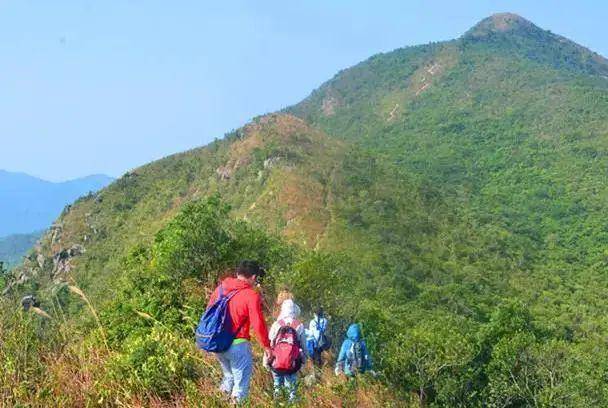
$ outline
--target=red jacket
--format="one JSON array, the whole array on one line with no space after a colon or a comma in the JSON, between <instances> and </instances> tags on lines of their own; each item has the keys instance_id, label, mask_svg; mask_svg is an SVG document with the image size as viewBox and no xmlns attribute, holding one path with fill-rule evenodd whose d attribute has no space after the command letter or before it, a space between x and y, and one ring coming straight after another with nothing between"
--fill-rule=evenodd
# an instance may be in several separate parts
<instances>
[{"instance_id":1,"label":"red jacket","mask_svg":"<svg viewBox=\"0 0 608 408\"><path fill-rule=\"evenodd\" d=\"M231 277L223 280L220 286L223 286L223 293L227 294L232 291L239 289L240 291L232 297L228 304L228 309L234 329L237 330L235 337L250 340L250 326L252 326L258 340L264 347L270 347L268 332L262 310L262 299L260 294L252 288L248 282ZM217 299L219 294L219 285L210 297L208 307L214 303Z\"/></svg>"}]
</instances>

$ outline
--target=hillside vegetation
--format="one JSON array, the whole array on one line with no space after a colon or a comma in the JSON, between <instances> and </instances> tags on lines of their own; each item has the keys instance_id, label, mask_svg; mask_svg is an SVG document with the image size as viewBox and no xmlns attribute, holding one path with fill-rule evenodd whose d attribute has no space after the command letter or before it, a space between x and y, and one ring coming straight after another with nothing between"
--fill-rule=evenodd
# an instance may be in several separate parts
<instances>
[{"instance_id":1,"label":"hillside vegetation","mask_svg":"<svg viewBox=\"0 0 608 408\"><path fill-rule=\"evenodd\" d=\"M0 365L0 401L7 404L222 406L214 386L219 374L212 360L195 350L192 333L209 293L221 276L242 257L260 259L271 271L263 290L269 304L279 289L289 288L307 313L320 304L330 313L335 344L350 321L360 321L380 376L345 384L326 371L319 384L304 388L302 406L418 406L582 407L608 405L606 337L608 333L606 291L608 186L605 182L608 146L608 62L597 54L509 13L486 18L457 40L405 48L381 54L341 72L300 103L275 114L263 116L207 146L160 160L131 172L98 193L79 199L59 220L21 267L14 271L0 303ZM251 406L271 405L269 375L257 371ZM50 319L16 311L20 294L36 293Z\"/></svg>"}]
</instances>

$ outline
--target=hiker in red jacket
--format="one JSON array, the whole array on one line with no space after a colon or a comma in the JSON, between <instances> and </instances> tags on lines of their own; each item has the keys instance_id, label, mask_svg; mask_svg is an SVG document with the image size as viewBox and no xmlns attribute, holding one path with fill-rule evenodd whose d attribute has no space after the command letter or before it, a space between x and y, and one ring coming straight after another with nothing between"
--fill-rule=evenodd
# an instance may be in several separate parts
<instances>
[{"instance_id":1,"label":"hiker in red jacket","mask_svg":"<svg viewBox=\"0 0 608 408\"><path fill-rule=\"evenodd\" d=\"M208 306L212 305L218 298L220 285L223 289L223 293L227 294L233 291L238 291L230 300L228 304L228 311L236 334L231 346L226 352L216 354L220 363L223 374L223 380L220 387L221 391L231 396L234 402L240 402L247 398L253 367L252 349L250 341L250 327L252 327L258 340L264 348L265 357L269 357L271 353L267 327L262 310L262 297L254 288L257 284L258 280L264 276L265 271L254 261L245 260L240 262L236 270L236 277L229 277L223 280L211 296Z\"/></svg>"}]
</instances>

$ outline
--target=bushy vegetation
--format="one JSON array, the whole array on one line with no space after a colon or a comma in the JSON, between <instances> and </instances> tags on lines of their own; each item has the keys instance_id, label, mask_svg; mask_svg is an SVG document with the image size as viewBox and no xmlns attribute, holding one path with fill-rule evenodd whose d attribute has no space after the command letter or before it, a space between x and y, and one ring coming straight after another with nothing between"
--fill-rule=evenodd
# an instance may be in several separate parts
<instances>
[{"instance_id":1,"label":"bushy vegetation","mask_svg":"<svg viewBox=\"0 0 608 408\"><path fill-rule=\"evenodd\" d=\"M279 288L290 288L307 312L321 303L332 317L332 329L337 339L351 320L362 322L376 365L385 381L393 385L393 391L384 391L384 398L441 405L523 405L556 406L598 403L606 399L601 381L591 381L603 367L596 350L585 350L586 345L574 343L536 326L528 309L521 303L504 300L493 307L488 316L480 313L468 316L430 296L441 290L444 296L452 294L440 285L412 283L411 299L396 302L390 286L381 284L389 271L369 270L356 255L338 254L297 248L231 217L227 206L217 197L185 205L179 214L160 231L150 246L137 246L122 262L124 271L115 297L101 308L99 325L93 318L87 324L84 346L77 346L81 339L72 337L78 329L55 322L64 313L57 299L52 321L18 311L3 321L3 365L7 367L5 387L18 375L24 388L18 395L5 396L5 401L26 401L44 391L37 382L48 375L50 355L57 353L76 353L74 347L90 347L85 354L104 355L97 363L104 367L94 374L88 389L90 401L98 399L111 403L159 398L174 399L200 392L200 380L218 377L217 368L193 346L193 330L209 293L224 272L242 258L257 258L271 267L269 279L264 283L266 299L272 299ZM60 354L62 360L87 357ZM62 334L49 337L52 332L52 326ZM85 295L72 288L77 298Z\"/></svg>"},{"instance_id":2,"label":"bushy vegetation","mask_svg":"<svg viewBox=\"0 0 608 408\"><path fill-rule=\"evenodd\" d=\"M229 215L229 207L216 196L188 204L159 232L150 246L137 246L121 262L124 269L115 297L98 311L92 309L91 316L99 315L99 320L89 319L75 326L59 321L66 311L61 308L67 294L84 303L89 301L80 289L68 285L65 293L59 292L52 303L54 308L51 319L10 309L15 306L5 302L2 312L4 317L2 329L3 352L0 361L6 369L2 377L3 403L14 404L37 400L55 402L57 396L44 387L60 388L55 370L77 369L70 365L92 356L99 356L97 371L80 375L90 375L79 398L88 403L120 404L163 399L200 398L203 392L214 395L218 405L221 397L211 388L219 373L215 362L196 349L193 342L193 331L210 292L221 278L241 258L255 258L272 267L270 275L264 284L267 299L272 299L278 287L293 286L292 277L297 276L302 279L308 268L325 263L327 272L335 273L328 258L291 246L242 221L235 221ZM259 406L267 405L268 374L258 373L257 377L262 384ZM321 398L350 398L348 389L336 383L337 388ZM24 388L11 390L12 380ZM319 274L320 284L332 283ZM388 394L376 397L388 401L393 397ZM372 390L379 385L370 381L368 389ZM67 401L74 403L74 396L64 395ZM302 296L312 297L305 287ZM320 392L321 387L310 392Z\"/></svg>"},{"instance_id":3,"label":"bushy vegetation","mask_svg":"<svg viewBox=\"0 0 608 408\"><path fill-rule=\"evenodd\" d=\"M107 404L197 403L202 397L211 405L220 403L213 387L218 374L216 365L193 348L192 331L217 280L241 258L256 258L269 267L270 275L262 287L268 303L279 289L290 288L307 314L321 304L329 312L336 345L349 322L360 321L380 377L346 385L325 373L323 383L304 390L303 404L379 406L607 406L605 379L608 373L606 279L606 140L608 117L608 82L601 77L607 62L576 45L523 23L501 32L485 22L459 40L404 49L375 57L341 73L285 114L265 116L203 149L169 157L127 175L99 194L82 200L63 216L62 243L42 241L46 253L84 241L87 249L67 276L52 276L52 261L11 293L36 290L54 320L10 312L15 304L5 299L0 341L7 345L1 361L19 368L3 376L3 399L9 403L42 399L54 403L64 397L72 403ZM257 371L252 404L265 407L270 401L268 375ZM31 340L32 353L16 341L15 330L24 325ZM64 380L75 375L84 392L75 400ZM19 392L6 388L16 381Z\"/></svg>"}]
</instances>

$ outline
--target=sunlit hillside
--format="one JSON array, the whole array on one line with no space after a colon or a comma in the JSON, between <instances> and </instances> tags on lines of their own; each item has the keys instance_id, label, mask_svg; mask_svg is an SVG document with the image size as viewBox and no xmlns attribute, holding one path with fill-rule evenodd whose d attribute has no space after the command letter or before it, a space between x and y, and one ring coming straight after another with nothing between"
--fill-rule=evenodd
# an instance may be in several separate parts
<instances>
[{"instance_id":1,"label":"sunlit hillside","mask_svg":"<svg viewBox=\"0 0 608 408\"><path fill-rule=\"evenodd\" d=\"M6 405L143 406L223 406L216 388L218 368L194 347L193 330L216 281L241 258L256 258L271 271L262 288L269 307L279 289L292 289L307 318L319 304L330 314L336 349L349 322L356 321L362 325L378 374L347 384L326 368L318 383L304 385L301 406L608 406L606 337L608 333L607 275L608 211L608 60L510 13L488 17L456 40L404 48L378 55L342 71L300 103L273 114L261 116L210 145L154 162L128 173L98 193L81 198L67 210L37 248L7 280L0 306L0 401ZM258 368L251 406L271 405L270 377ZM34 293L41 301L40 314L19 312L19 298Z\"/></svg>"}]
</instances>

